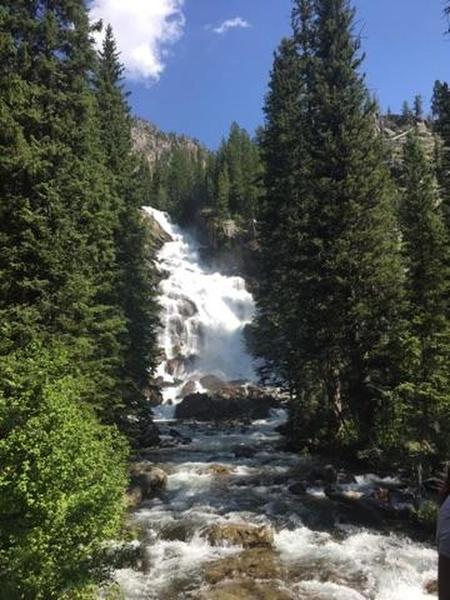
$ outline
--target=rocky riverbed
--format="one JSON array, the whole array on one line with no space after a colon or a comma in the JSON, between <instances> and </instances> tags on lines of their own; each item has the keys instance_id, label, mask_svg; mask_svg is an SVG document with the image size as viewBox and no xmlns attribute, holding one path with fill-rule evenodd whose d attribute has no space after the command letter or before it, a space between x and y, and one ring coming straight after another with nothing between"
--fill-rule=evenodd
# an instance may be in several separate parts
<instances>
[{"instance_id":1,"label":"rocky riverbed","mask_svg":"<svg viewBox=\"0 0 450 600\"><path fill-rule=\"evenodd\" d=\"M141 483L145 489L130 519L139 532L140 560L138 568L120 570L116 575L127 599L276 600L417 600L436 597L426 591L435 578L436 554L432 545L407 535L401 512L409 507L407 492L394 478L380 479L373 475L349 475L310 457L301 457L281 450L277 429L285 417L283 409L272 410L271 417L250 423L160 422L163 447L139 454L134 471L134 493ZM383 514L382 505L392 507Z\"/></svg>"}]
</instances>

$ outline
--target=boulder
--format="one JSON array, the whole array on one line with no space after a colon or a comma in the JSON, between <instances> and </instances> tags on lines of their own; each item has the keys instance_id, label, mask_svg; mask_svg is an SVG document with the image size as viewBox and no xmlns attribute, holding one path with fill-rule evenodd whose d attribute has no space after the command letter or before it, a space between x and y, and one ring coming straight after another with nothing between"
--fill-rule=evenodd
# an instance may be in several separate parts
<instances>
[{"instance_id":1,"label":"boulder","mask_svg":"<svg viewBox=\"0 0 450 600\"><path fill-rule=\"evenodd\" d=\"M329 485L333 485L337 483L338 478L338 474L336 470L333 465L326 465L323 470L323 478L326 484Z\"/></svg>"},{"instance_id":2,"label":"boulder","mask_svg":"<svg viewBox=\"0 0 450 600\"><path fill-rule=\"evenodd\" d=\"M233 474L233 468L228 466L217 464L212 464L205 468L202 472L216 476L229 476Z\"/></svg>"},{"instance_id":3,"label":"boulder","mask_svg":"<svg viewBox=\"0 0 450 600\"><path fill-rule=\"evenodd\" d=\"M224 582L207 590L201 592L200 600L292 600L296 597L286 590L283 590L277 582L258 582L247 580L239 581Z\"/></svg>"},{"instance_id":4,"label":"boulder","mask_svg":"<svg viewBox=\"0 0 450 600\"><path fill-rule=\"evenodd\" d=\"M178 306L178 310L179 314L185 318L190 318L198 313L197 307L193 301L186 297L181 297Z\"/></svg>"},{"instance_id":5,"label":"boulder","mask_svg":"<svg viewBox=\"0 0 450 600\"><path fill-rule=\"evenodd\" d=\"M272 547L274 540L273 532L271 528L266 526L260 526L242 523L221 523L213 524L205 528L202 532L202 536L206 538L212 546L230 545L233 546L243 546L244 548L267 547Z\"/></svg>"},{"instance_id":6,"label":"boulder","mask_svg":"<svg viewBox=\"0 0 450 600\"><path fill-rule=\"evenodd\" d=\"M184 399L186 396L194 394L196 391L197 385L195 381L187 381L183 386L178 396L178 398L180 398Z\"/></svg>"},{"instance_id":7,"label":"boulder","mask_svg":"<svg viewBox=\"0 0 450 600\"><path fill-rule=\"evenodd\" d=\"M434 579L435 580L430 580L426 582L424 586L424 590L427 594L432 595L437 595L438 593L438 581Z\"/></svg>"},{"instance_id":8,"label":"boulder","mask_svg":"<svg viewBox=\"0 0 450 600\"><path fill-rule=\"evenodd\" d=\"M386 519L400 518L400 514L388 503L366 495L356 492L348 492L340 490L334 487L328 487L324 490L328 498L340 504L344 509L344 516L353 523L357 523L366 526L382 526Z\"/></svg>"},{"instance_id":9,"label":"boulder","mask_svg":"<svg viewBox=\"0 0 450 600\"><path fill-rule=\"evenodd\" d=\"M160 248L165 244L173 240L169 233L164 230L163 228L153 216L151 213L146 210L142 210L142 214L149 229L150 230L152 239L158 248Z\"/></svg>"},{"instance_id":10,"label":"boulder","mask_svg":"<svg viewBox=\"0 0 450 600\"><path fill-rule=\"evenodd\" d=\"M184 365L184 358L181 356L177 356L175 357L167 360L165 365L165 369L168 374L172 376L173 376L181 370L183 369Z\"/></svg>"},{"instance_id":11,"label":"boulder","mask_svg":"<svg viewBox=\"0 0 450 600\"><path fill-rule=\"evenodd\" d=\"M203 387L210 392L214 392L224 388L226 384L223 380L218 377L214 375L208 375L201 378L200 382Z\"/></svg>"},{"instance_id":12,"label":"boulder","mask_svg":"<svg viewBox=\"0 0 450 600\"><path fill-rule=\"evenodd\" d=\"M148 463L135 463L130 470L130 486L128 494L131 497L136 499L140 498L140 501L146 500L151 498L158 492L166 488L168 476L165 471Z\"/></svg>"},{"instance_id":13,"label":"boulder","mask_svg":"<svg viewBox=\"0 0 450 600\"><path fill-rule=\"evenodd\" d=\"M206 569L206 580L211 584L216 584L226 580L245 577L251 580L274 579L279 578L281 573L281 568L272 550L265 548L254 548L246 550L240 554L227 557L213 562L208 565Z\"/></svg>"},{"instance_id":14,"label":"boulder","mask_svg":"<svg viewBox=\"0 0 450 600\"><path fill-rule=\"evenodd\" d=\"M307 493L307 489L304 483L302 482L297 482L291 485L290 485L288 489L291 494L299 496L305 495Z\"/></svg>"},{"instance_id":15,"label":"boulder","mask_svg":"<svg viewBox=\"0 0 450 600\"><path fill-rule=\"evenodd\" d=\"M269 417L271 409L278 406L276 399L269 395L264 395L257 397L247 397L229 393L229 390L222 389L213 395L197 393L188 395L183 400L176 408L175 417L179 419L195 419L201 421L223 421L238 420L245 422L250 419L263 419Z\"/></svg>"},{"instance_id":16,"label":"boulder","mask_svg":"<svg viewBox=\"0 0 450 600\"><path fill-rule=\"evenodd\" d=\"M175 429L171 428L170 427L168 434L173 438L180 444L184 445L189 444L192 442L192 438L183 435Z\"/></svg>"}]
</instances>

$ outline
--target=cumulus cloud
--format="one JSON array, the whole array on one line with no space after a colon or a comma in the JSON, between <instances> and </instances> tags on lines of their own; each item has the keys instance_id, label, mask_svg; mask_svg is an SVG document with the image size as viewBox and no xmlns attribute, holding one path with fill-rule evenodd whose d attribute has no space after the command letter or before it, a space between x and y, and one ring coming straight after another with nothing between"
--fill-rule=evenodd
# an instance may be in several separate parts
<instances>
[{"instance_id":1,"label":"cumulus cloud","mask_svg":"<svg viewBox=\"0 0 450 600\"><path fill-rule=\"evenodd\" d=\"M226 20L217 27L212 29L214 32L220 35L227 33L228 30L235 28L247 28L251 27L250 23L245 20L241 17L234 17L236 18Z\"/></svg>"},{"instance_id":2,"label":"cumulus cloud","mask_svg":"<svg viewBox=\"0 0 450 600\"><path fill-rule=\"evenodd\" d=\"M90 15L92 21L103 20L104 24L111 23L121 54L121 59L130 77L138 80L157 81L164 70L169 46L179 40L183 33L185 22L183 11L184 0L92 0ZM99 34L98 40L99 44L103 34Z\"/></svg>"}]
</instances>

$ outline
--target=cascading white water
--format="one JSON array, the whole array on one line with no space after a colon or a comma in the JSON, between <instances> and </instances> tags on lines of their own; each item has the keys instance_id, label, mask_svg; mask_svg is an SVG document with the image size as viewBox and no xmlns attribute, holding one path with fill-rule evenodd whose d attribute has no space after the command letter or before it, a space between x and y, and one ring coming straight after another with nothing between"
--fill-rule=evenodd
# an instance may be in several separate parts
<instances>
[{"instance_id":1,"label":"cascading white water","mask_svg":"<svg viewBox=\"0 0 450 600\"><path fill-rule=\"evenodd\" d=\"M159 267L168 276L161 281L162 330L160 336L160 345L164 352L164 358L157 371L163 386L164 401L177 401L182 387L189 381L192 389L201 389L200 379L204 376L214 375L225 381L239 380L250 381L255 378L251 356L246 352L243 337L244 328L251 321L254 311L253 297L246 289L244 280L240 277L232 277L208 270L199 260L199 244L171 221L167 214L147 206L146 210L173 240L164 245L158 255Z\"/></svg>"},{"instance_id":2,"label":"cascading white water","mask_svg":"<svg viewBox=\"0 0 450 600\"><path fill-rule=\"evenodd\" d=\"M327 498L324 486L303 479L314 464L314 458L281 451L277 427L285 420L284 410L274 411L269 419L248 424L164 422L170 410L161 413L160 426L163 440L182 437L183 445L166 444L152 451L145 457L168 474L166 490L144 502L132 517L141 534L142 565L117 571L116 577L127 600L216 600L220 598L274 598L288 600L426 600L437 596L426 592L427 585L436 578L436 551L429 545L414 541L401 532L393 533L387 522L381 529L372 529L349 510ZM214 374L225 380L253 378L252 362L243 345L242 334L253 313L254 305L242 279L209 272L199 261L196 243L180 231L162 212L147 209L172 239L159 252L159 263L167 275L161 285L162 327L160 342L166 356L158 369L166 388L165 400L176 399L182 386L193 380L198 387L203 374ZM254 557L242 546L211 542L205 534L205 527L230 523L269 526L274 532L273 548L256 548ZM352 495L366 493L378 485L376 476L362 475L339 487ZM246 559L252 573L236 567L236 556ZM252 451L247 458L235 450L250 444ZM292 488L303 480L300 496ZM218 571L227 581L216 581ZM385 484L395 485L395 479L386 479Z\"/></svg>"}]
</instances>

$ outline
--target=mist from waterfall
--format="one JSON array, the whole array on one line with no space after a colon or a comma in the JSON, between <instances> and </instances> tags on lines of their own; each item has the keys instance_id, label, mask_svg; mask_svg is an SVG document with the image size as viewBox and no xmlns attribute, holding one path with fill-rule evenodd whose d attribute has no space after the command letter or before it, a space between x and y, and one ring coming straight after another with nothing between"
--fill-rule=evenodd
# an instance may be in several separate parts
<instances>
[{"instance_id":1,"label":"mist from waterfall","mask_svg":"<svg viewBox=\"0 0 450 600\"><path fill-rule=\"evenodd\" d=\"M167 214L147 206L147 211L171 238L158 253L158 264L163 274L163 279L160 285L161 322L162 326L158 341L163 351L163 360L156 371L163 388L164 401L181 401L180 394L184 386L189 383L192 391L200 391L202 387L200 381L203 376L214 375L225 381L254 381L255 375L252 358L246 350L243 336L245 326L251 322L254 312L254 301L241 277L223 275L208 268L199 258L199 242L172 222Z\"/></svg>"}]
</instances>

